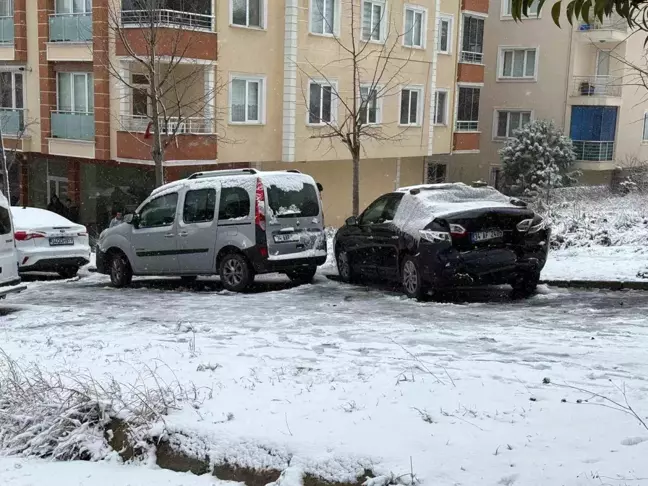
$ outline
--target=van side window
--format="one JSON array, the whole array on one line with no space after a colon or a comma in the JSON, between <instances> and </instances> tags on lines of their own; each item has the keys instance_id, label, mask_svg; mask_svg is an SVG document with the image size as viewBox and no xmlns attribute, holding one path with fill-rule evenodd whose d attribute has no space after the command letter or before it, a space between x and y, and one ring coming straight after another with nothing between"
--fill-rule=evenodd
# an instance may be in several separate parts
<instances>
[{"instance_id":1,"label":"van side window","mask_svg":"<svg viewBox=\"0 0 648 486\"><path fill-rule=\"evenodd\" d=\"M11 221L10 217L9 210L3 207L0 207L0 234L5 235L11 233Z\"/></svg>"},{"instance_id":2,"label":"van side window","mask_svg":"<svg viewBox=\"0 0 648 486\"><path fill-rule=\"evenodd\" d=\"M248 217L250 213L250 198L246 189L239 187L224 187L221 191L221 196L219 210L219 220L225 220Z\"/></svg>"},{"instance_id":3,"label":"van side window","mask_svg":"<svg viewBox=\"0 0 648 486\"><path fill-rule=\"evenodd\" d=\"M216 191L213 189L201 189L186 192L183 211L183 220L185 223L212 222L214 218L215 209Z\"/></svg>"},{"instance_id":4,"label":"van side window","mask_svg":"<svg viewBox=\"0 0 648 486\"><path fill-rule=\"evenodd\" d=\"M152 200L141 210L139 228L147 228L165 226L171 226L175 219L178 197L178 193L171 193Z\"/></svg>"}]
</instances>

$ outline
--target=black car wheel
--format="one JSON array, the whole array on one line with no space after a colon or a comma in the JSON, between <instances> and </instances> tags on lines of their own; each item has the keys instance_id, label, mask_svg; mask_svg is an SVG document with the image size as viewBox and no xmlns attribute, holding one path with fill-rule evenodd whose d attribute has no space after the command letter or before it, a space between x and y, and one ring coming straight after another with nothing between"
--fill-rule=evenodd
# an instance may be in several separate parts
<instances>
[{"instance_id":1,"label":"black car wheel","mask_svg":"<svg viewBox=\"0 0 648 486\"><path fill-rule=\"evenodd\" d=\"M220 267L220 277L224 288L234 292L242 292L250 286L254 279L253 271L244 256L238 253L230 253L222 259Z\"/></svg>"},{"instance_id":2,"label":"black car wheel","mask_svg":"<svg viewBox=\"0 0 648 486\"><path fill-rule=\"evenodd\" d=\"M336 259L338 271L340 278L343 282L350 283L354 283L357 279L354 271L353 270L351 261L349 256L347 252L343 250L337 252Z\"/></svg>"},{"instance_id":3,"label":"black car wheel","mask_svg":"<svg viewBox=\"0 0 648 486\"><path fill-rule=\"evenodd\" d=\"M540 274L537 272L532 272L519 275L511 284L513 289L512 296L515 298L527 298L535 294L540 278Z\"/></svg>"},{"instance_id":4,"label":"black car wheel","mask_svg":"<svg viewBox=\"0 0 648 486\"><path fill-rule=\"evenodd\" d=\"M59 276L60 276L65 279L69 279L77 276L79 268L77 267L64 267L66 268L61 268L58 272Z\"/></svg>"},{"instance_id":5,"label":"black car wheel","mask_svg":"<svg viewBox=\"0 0 648 486\"><path fill-rule=\"evenodd\" d=\"M407 254L403 260L401 268L401 280L405 294L410 298L423 299L426 295L426 287L418 264L415 258Z\"/></svg>"},{"instance_id":6,"label":"black car wheel","mask_svg":"<svg viewBox=\"0 0 648 486\"><path fill-rule=\"evenodd\" d=\"M111 282L114 287L121 288L130 285L132 278L132 270L129 262L125 255L119 253L112 256L110 267L110 274Z\"/></svg>"},{"instance_id":7,"label":"black car wheel","mask_svg":"<svg viewBox=\"0 0 648 486\"><path fill-rule=\"evenodd\" d=\"M291 281L304 284L312 282L316 273L317 267L315 266L311 266L303 268L298 269L285 273Z\"/></svg>"}]
</instances>

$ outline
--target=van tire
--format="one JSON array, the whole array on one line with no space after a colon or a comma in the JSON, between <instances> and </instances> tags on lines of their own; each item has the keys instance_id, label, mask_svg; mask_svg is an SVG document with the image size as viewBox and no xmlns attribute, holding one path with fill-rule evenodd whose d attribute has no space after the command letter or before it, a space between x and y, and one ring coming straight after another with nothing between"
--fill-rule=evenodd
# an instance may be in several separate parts
<instances>
[{"instance_id":1,"label":"van tire","mask_svg":"<svg viewBox=\"0 0 648 486\"><path fill-rule=\"evenodd\" d=\"M63 267L65 268L61 268L58 272L59 276L65 279L68 279L76 277L78 273L79 269L78 267Z\"/></svg>"},{"instance_id":2,"label":"van tire","mask_svg":"<svg viewBox=\"0 0 648 486\"><path fill-rule=\"evenodd\" d=\"M303 284L307 284L312 283L317 270L317 266L310 266L308 267L302 268L290 271L286 273L289 279L293 282Z\"/></svg>"},{"instance_id":3,"label":"van tire","mask_svg":"<svg viewBox=\"0 0 648 486\"><path fill-rule=\"evenodd\" d=\"M112 285L117 288L122 288L130 285L132 281L132 269L126 256L122 253L115 253L111 259L110 264L110 276Z\"/></svg>"},{"instance_id":4,"label":"van tire","mask_svg":"<svg viewBox=\"0 0 648 486\"><path fill-rule=\"evenodd\" d=\"M234 292L241 292L247 289L252 283L254 279L254 273L252 268L248 261L242 254L233 252L225 255L221 260L219 271L221 282L225 289Z\"/></svg>"}]
</instances>

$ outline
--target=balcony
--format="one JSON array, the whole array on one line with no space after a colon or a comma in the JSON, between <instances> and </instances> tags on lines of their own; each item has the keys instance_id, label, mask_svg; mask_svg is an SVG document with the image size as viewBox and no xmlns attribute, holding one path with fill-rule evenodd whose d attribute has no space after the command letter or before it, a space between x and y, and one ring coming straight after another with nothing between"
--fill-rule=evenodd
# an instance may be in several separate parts
<instances>
[{"instance_id":1,"label":"balcony","mask_svg":"<svg viewBox=\"0 0 648 486\"><path fill-rule=\"evenodd\" d=\"M578 26L578 30L581 40L590 43L619 43L625 41L628 37L628 25L626 21L615 16L610 18L604 18L602 23L597 20L591 24L582 23Z\"/></svg>"},{"instance_id":2,"label":"balcony","mask_svg":"<svg viewBox=\"0 0 648 486\"><path fill-rule=\"evenodd\" d=\"M3 135L7 137L18 137L25 130L24 119L24 109L0 108L0 125Z\"/></svg>"},{"instance_id":3,"label":"balcony","mask_svg":"<svg viewBox=\"0 0 648 486\"><path fill-rule=\"evenodd\" d=\"M622 85L622 78L607 76L573 76L572 81L571 96L577 98L571 103L583 105L598 105L617 106L621 105Z\"/></svg>"},{"instance_id":4,"label":"balcony","mask_svg":"<svg viewBox=\"0 0 648 486\"><path fill-rule=\"evenodd\" d=\"M594 162L614 161L614 155L615 141L578 141L574 140L573 145L577 161Z\"/></svg>"},{"instance_id":5,"label":"balcony","mask_svg":"<svg viewBox=\"0 0 648 486\"><path fill-rule=\"evenodd\" d=\"M484 54L480 52L474 52L462 50L461 52L460 61L462 63L479 64L483 64Z\"/></svg>"},{"instance_id":6,"label":"balcony","mask_svg":"<svg viewBox=\"0 0 648 486\"><path fill-rule=\"evenodd\" d=\"M184 118L172 117L168 118L165 125L164 119L160 117L159 122L162 127L162 133L182 135L209 135L214 134L214 121L212 118L198 117L190 117ZM129 132L142 133L146 132L150 122L150 118L145 116L131 115L121 115L121 121L122 129Z\"/></svg>"},{"instance_id":7,"label":"balcony","mask_svg":"<svg viewBox=\"0 0 648 486\"><path fill-rule=\"evenodd\" d=\"M165 9L159 9L152 13L147 10L122 10L121 17L122 26L127 27L136 27L140 28L149 26L153 24L157 26L180 27L187 29L199 30L214 31L214 16L205 14L190 12Z\"/></svg>"},{"instance_id":8,"label":"balcony","mask_svg":"<svg viewBox=\"0 0 648 486\"><path fill-rule=\"evenodd\" d=\"M51 133L53 138L57 138L73 140L90 141L94 141L95 135L95 124L94 113L59 111L53 111L51 114Z\"/></svg>"},{"instance_id":9,"label":"balcony","mask_svg":"<svg viewBox=\"0 0 648 486\"><path fill-rule=\"evenodd\" d=\"M89 13L79 13L69 14L52 14L49 18L49 42L89 42L92 38L92 15Z\"/></svg>"},{"instance_id":10,"label":"balcony","mask_svg":"<svg viewBox=\"0 0 648 486\"><path fill-rule=\"evenodd\" d=\"M478 121L456 121L455 131L458 132L473 132L478 131Z\"/></svg>"},{"instance_id":11,"label":"balcony","mask_svg":"<svg viewBox=\"0 0 648 486\"><path fill-rule=\"evenodd\" d=\"M0 44L14 44L14 16L4 16L0 18Z\"/></svg>"}]
</instances>

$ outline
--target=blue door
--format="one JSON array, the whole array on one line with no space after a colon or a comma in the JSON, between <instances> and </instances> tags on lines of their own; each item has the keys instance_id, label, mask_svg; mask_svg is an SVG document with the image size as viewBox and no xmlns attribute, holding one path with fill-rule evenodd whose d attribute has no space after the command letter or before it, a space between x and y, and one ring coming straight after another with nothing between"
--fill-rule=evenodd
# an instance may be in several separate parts
<instances>
[{"instance_id":1,"label":"blue door","mask_svg":"<svg viewBox=\"0 0 648 486\"><path fill-rule=\"evenodd\" d=\"M572 111L570 133L572 140L579 141L615 141L615 136L617 113L617 107L591 106L573 106Z\"/></svg>"}]
</instances>

